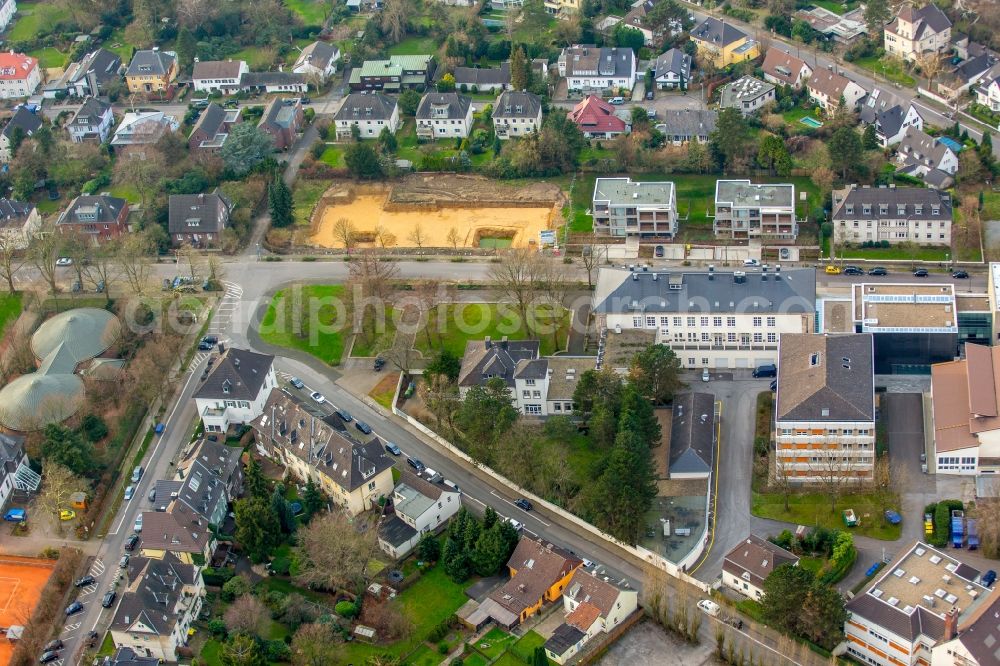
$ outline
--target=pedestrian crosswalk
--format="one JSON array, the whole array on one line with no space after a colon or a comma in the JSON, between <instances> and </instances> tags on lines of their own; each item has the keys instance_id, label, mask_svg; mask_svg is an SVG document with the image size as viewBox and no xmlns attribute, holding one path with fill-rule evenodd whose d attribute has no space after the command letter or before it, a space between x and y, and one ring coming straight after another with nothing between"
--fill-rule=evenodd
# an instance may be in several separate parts
<instances>
[{"instance_id":1,"label":"pedestrian crosswalk","mask_svg":"<svg viewBox=\"0 0 1000 666\"><path fill-rule=\"evenodd\" d=\"M224 294L217 306L208 329L209 333L221 337L232 332L239 310L243 293L243 288L233 282L223 282Z\"/></svg>"}]
</instances>

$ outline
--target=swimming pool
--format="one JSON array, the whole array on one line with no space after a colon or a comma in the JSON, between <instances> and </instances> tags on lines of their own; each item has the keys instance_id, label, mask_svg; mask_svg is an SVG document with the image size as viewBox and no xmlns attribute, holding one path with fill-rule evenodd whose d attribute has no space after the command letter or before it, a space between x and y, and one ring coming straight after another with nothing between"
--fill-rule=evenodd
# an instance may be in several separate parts
<instances>
[{"instance_id":1,"label":"swimming pool","mask_svg":"<svg viewBox=\"0 0 1000 666\"><path fill-rule=\"evenodd\" d=\"M800 122L812 128L818 128L823 126L822 122L810 116L807 116L800 119Z\"/></svg>"}]
</instances>

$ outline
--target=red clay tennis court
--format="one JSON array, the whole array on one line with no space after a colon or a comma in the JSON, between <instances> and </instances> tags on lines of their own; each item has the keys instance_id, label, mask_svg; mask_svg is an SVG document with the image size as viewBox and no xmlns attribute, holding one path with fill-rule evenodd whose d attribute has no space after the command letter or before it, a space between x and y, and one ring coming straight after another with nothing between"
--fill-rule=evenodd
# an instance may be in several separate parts
<instances>
[{"instance_id":1,"label":"red clay tennis court","mask_svg":"<svg viewBox=\"0 0 1000 666\"><path fill-rule=\"evenodd\" d=\"M31 615L45 585L51 575L56 561L5 555L0 555L0 626L7 627L26 624ZM13 653L13 644L0 638L0 666L7 666Z\"/></svg>"}]
</instances>

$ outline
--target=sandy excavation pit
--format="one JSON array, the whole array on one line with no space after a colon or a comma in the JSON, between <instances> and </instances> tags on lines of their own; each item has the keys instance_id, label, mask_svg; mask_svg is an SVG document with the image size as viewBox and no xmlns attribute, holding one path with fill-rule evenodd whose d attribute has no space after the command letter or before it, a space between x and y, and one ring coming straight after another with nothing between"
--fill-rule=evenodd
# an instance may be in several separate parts
<instances>
[{"instance_id":1,"label":"sandy excavation pit","mask_svg":"<svg viewBox=\"0 0 1000 666\"><path fill-rule=\"evenodd\" d=\"M314 214L310 243L323 247L344 247L334 230L338 219L348 218L361 236L370 239L379 225L392 234L398 247L417 247L413 233L419 226L423 247L451 247L450 230L455 229L459 236L458 248L491 246L491 239L504 238L501 244L519 247L538 245L540 231L554 228L560 224L563 195L557 186L541 183L516 187L473 176L440 175L428 176L414 175L391 187L346 185L333 187L323 197Z\"/></svg>"}]
</instances>

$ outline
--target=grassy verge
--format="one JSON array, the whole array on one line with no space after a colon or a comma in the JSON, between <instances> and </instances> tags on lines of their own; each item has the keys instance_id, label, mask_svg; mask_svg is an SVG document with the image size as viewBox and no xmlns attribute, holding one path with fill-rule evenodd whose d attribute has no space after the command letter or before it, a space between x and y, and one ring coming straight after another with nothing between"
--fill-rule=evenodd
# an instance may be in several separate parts
<instances>
[{"instance_id":1,"label":"grassy verge","mask_svg":"<svg viewBox=\"0 0 1000 666\"><path fill-rule=\"evenodd\" d=\"M373 357L392 347L396 333L395 312L390 306L385 306L385 327L378 327L378 332L369 338L359 333L355 336L351 351L351 357Z\"/></svg>"},{"instance_id":2,"label":"grassy verge","mask_svg":"<svg viewBox=\"0 0 1000 666\"><path fill-rule=\"evenodd\" d=\"M23 308L22 293L13 293L0 296L0 338L2 338L8 328L19 316Z\"/></svg>"},{"instance_id":3,"label":"grassy verge","mask_svg":"<svg viewBox=\"0 0 1000 666\"><path fill-rule=\"evenodd\" d=\"M848 494L839 497L832 512L829 496L819 493L792 494L789 500L789 511L784 511L784 499L781 493L765 493L753 492L752 497L752 513L756 516L806 526L821 526L833 529L844 529L842 510L851 508L859 518L859 526L850 530L852 533L877 539L890 541L899 539L902 526L886 524L881 507L875 496L866 493Z\"/></svg>"},{"instance_id":4,"label":"grassy verge","mask_svg":"<svg viewBox=\"0 0 1000 666\"><path fill-rule=\"evenodd\" d=\"M534 314L537 324L533 324L531 332L521 321L515 307L493 303L452 303L441 305L429 318L427 326L431 328L429 344L426 331L422 330L416 334L415 348L426 353L443 348L462 358L468 341L481 340L488 336L497 341L506 336L511 340L538 338L541 343L541 355L552 355L555 351L565 348L569 328L570 314L567 310L558 325L558 345L554 342L551 330L553 325L548 315L548 310L537 309Z\"/></svg>"},{"instance_id":5,"label":"grassy verge","mask_svg":"<svg viewBox=\"0 0 1000 666\"><path fill-rule=\"evenodd\" d=\"M920 247L913 251L903 248L891 246L887 248L868 248L854 247L838 249L838 258L849 259L885 260L914 261L945 261L949 254L949 248L940 247Z\"/></svg>"},{"instance_id":6,"label":"grassy verge","mask_svg":"<svg viewBox=\"0 0 1000 666\"><path fill-rule=\"evenodd\" d=\"M310 224L313 211L318 202L330 184L325 181L306 180L301 178L296 181L293 191L293 216L295 225L306 225ZM334 148L328 148L328 152Z\"/></svg>"},{"instance_id":7,"label":"grassy verge","mask_svg":"<svg viewBox=\"0 0 1000 666\"><path fill-rule=\"evenodd\" d=\"M297 285L288 289L278 291L273 298L262 321L259 332L263 341L279 346L304 351L331 365L339 365L344 349L345 335L350 319L346 312L345 289L343 285ZM335 305L322 301L334 301Z\"/></svg>"},{"instance_id":8,"label":"grassy verge","mask_svg":"<svg viewBox=\"0 0 1000 666\"><path fill-rule=\"evenodd\" d=\"M391 410L392 406L392 402L399 379L399 372L392 372L385 375L374 388L370 391L368 395L373 398L376 402L386 408Z\"/></svg>"},{"instance_id":9,"label":"grassy verge","mask_svg":"<svg viewBox=\"0 0 1000 666\"><path fill-rule=\"evenodd\" d=\"M853 64L857 65L874 73L883 75L888 80L906 87L914 87L917 83L915 79L907 73L902 62L886 56L879 58L872 56L855 60Z\"/></svg>"}]
</instances>

